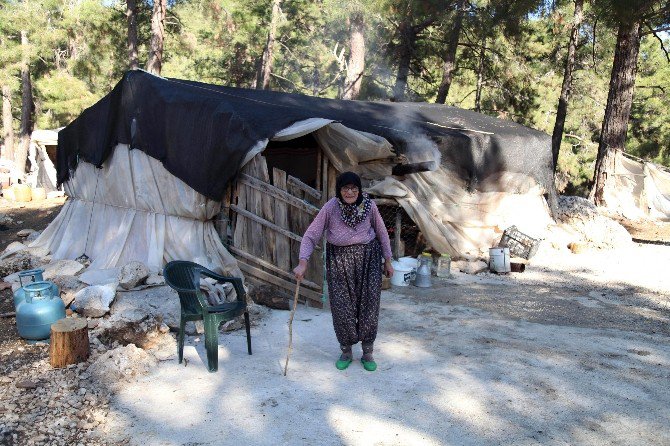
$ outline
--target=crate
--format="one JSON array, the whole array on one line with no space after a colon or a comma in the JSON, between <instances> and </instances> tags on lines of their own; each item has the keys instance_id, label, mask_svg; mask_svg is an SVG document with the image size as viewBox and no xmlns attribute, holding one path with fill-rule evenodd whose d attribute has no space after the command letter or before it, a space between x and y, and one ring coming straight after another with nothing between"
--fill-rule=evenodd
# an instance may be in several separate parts
<instances>
[{"instance_id":1,"label":"crate","mask_svg":"<svg viewBox=\"0 0 670 446\"><path fill-rule=\"evenodd\" d=\"M529 259L537 253L540 241L539 239L535 239L519 231L515 226L511 226L504 231L498 246L501 247L506 247L510 249L510 254L514 257L519 257Z\"/></svg>"}]
</instances>

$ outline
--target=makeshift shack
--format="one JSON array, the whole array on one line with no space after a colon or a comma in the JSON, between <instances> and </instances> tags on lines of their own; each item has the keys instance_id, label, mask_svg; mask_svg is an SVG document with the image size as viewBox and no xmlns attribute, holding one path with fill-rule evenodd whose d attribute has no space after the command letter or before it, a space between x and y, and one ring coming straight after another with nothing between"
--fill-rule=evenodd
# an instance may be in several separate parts
<instances>
[{"instance_id":1,"label":"makeshift shack","mask_svg":"<svg viewBox=\"0 0 670 446\"><path fill-rule=\"evenodd\" d=\"M395 230L394 220L404 218L415 225L424 245L455 256L477 256L496 243L505 227L514 224L530 234L541 232L551 220L548 203L555 203L550 136L511 122L444 105L333 100L293 94L225 87L184 80L161 78L139 70L128 72L110 93L58 133L57 177L70 198L57 218L31 246L50 251L54 258L74 259L85 253L91 260L89 280L103 280L105 273L135 259L156 270L172 259L190 259L226 274L239 275L288 290L293 288L291 269L296 263L301 235L322 204L333 196L337 173L348 170L358 172L381 205L403 210L387 214L389 230ZM323 280L322 251L315 251L302 290L302 298L320 306ZM396 237L396 255L401 245Z\"/></svg>"}]
</instances>

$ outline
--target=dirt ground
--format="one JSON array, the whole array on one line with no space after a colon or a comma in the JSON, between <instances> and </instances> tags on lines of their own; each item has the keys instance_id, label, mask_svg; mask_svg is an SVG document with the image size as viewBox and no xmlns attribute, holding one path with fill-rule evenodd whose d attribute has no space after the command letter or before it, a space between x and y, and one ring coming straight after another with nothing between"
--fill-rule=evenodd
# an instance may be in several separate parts
<instances>
[{"instance_id":1,"label":"dirt ground","mask_svg":"<svg viewBox=\"0 0 670 446\"><path fill-rule=\"evenodd\" d=\"M15 234L22 229L32 229L41 232L55 218L64 203L65 198L56 198L38 201L33 201L19 204L0 197L0 252L4 250L10 243L23 240ZM22 349L20 354L16 356L18 363L11 367L16 367L23 363L29 363L44 354L43 348L39 346L30 346L21 341L17 332L14 318L0 318L0 353L9 349ZM13 302L13 295L10 288L0 291L0 314L14 311ZM2 369L8 364L4 363L0 367L0 375L7 371Z\"/></svg>"},{"instance_id":2,"label":"dirt ground","mask_svg":"<svg viewBox=\"0 0 670 446\"><path fill-rule=\"evenodd\" d=\"M101 435L124 438L130 445L249 444L400 445L603 444L670 445L670 389L670 329L669 281L658 276L656 281L639 281L640 263L651 276L662 273L670 260L670 246L637 244L624 252L592 252L580 254L545 252L522 274L499 276L486 273L473 276L456 272L450 280L435 279L432 288L400 287L383 292L376 356L380 369L374 373L365 372L356 360L344 373L333 368L338 351L329 312L299 307L293 328L294 347L287 378L282 375L286 350L288 313L275 310L252 334L254 356L246 355L243 332L221 335L218 374L207 373L202 339L190 337L185 350L186 364L179 365L175 359L162 362L156 371L121 389L113 399L109 422ZM357 360L361 348L354 349Z\"/></svg>"},{"instance_id":3,"label":"dirt ground","mask_svg":"<svg viewBox=\"0 0 670 446\"><path fill-rule=\"evenodd\" d=\"M179 365L174 357L160 363L151 373L119 388L112 397L106 421L97 426L98 444L176 445L263 444L390 445L429 444L670 444L670 371L670 274L670 223L624 223L637 242L628 248L608 251L588 250L580 254L542 248L524 273L500 276L488 273L469 275L455 271L451 279L434 279L433 288L398 287L383 293L376 356L380 369L369 374L356 362L342 373L332 366L338 352L328 311L299 307L293 327L294 347L287 378L282 376L286 350L288 312L275 310L251 331L255 355L247 356L243 331L220 335L219 370L215 375L206 371L203 339L189 336L185 350L186 363ZM8 385L49 356L46 345L29 345L17 337L14 318L0 318L0 377L12 376ZM12 208L0 201L0 211L15 222L0 228L0 247L17 240L16 231L25 228L40 230L57 214L63 200ZM12 310L12 295L7 289L0 294L0 313Z\"/></svg>"},{"instance_id":4,"label":"dirt ground","mask_svg":"<svg viewBox=\"0 0 670 446\"><path fill-rule=\"evenodd\" d=\"M0 215L8 216L13 220L9 223L5 222L0 222L0 251L4 250L10 242L22 240L15 234L22 229L32 229L38 231L43 230L53 220L60 210L64 203L65 198L57 198L21 203L13 202L0 197Z\"/></svg>"}]
</instances>

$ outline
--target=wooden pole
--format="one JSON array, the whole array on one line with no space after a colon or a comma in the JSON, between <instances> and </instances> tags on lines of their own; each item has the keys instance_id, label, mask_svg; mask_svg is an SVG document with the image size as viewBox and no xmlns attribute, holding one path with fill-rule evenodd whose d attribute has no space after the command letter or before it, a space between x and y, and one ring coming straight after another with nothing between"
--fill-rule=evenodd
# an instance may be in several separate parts
<instances>
[{"instance_id":1,"label":"wooden pole","mask_svg":"<svg viewBox=\"0 0 670 446\"><path fill-rule=\"evenodd\" d=\"M320 147L317 151L316 173L316 178L315 189L319 191L321 191L322 171L322 150Z\"/></svg>"},{"instance_id":2,"label":"wooden pole","mask_svg":"<svg viewBox=\"0 0 670 446\"><path fill-rule=\"evenodd\" d=\"M289 339L288 350L285 365L284 372L284 376L286 376L288 367L289 359L292 349L292 323L294 316L298 303L298 299L300 284L300 280L298 280L296 284L293 306L288 324L289 326Z\"/></svg>"},{"instance_id":3,"label":"wooden pole","mask_svg":"<svg viewBox=\"0 0 670 446\"><path fill-rule=\"evenodd\" d=\"M83 318L63 318L51 325L50 356L50 362L53 368L60 368L87 360L89 355L89 348L88 325L87 320Z\"/></svg>"},{"instance_id":4,"label":"wooden pole","mask_svg":"<svg viewBox=\"0 0 670 446\"><path fill-rule=\"evenodd\" d=\"M396 210L394 236L394 245L395 255L397 259L401 257L400 248L401 250L401 240L402 218L402 209L399 205Z\"/></svg>"}]
</instances>

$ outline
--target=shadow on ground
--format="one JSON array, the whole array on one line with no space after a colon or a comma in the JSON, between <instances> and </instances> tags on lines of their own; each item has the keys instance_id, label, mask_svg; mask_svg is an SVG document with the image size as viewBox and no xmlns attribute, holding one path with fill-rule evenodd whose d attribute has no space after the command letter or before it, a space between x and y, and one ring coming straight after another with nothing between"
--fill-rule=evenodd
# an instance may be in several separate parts
<instances>
[{"instance_id":1,"label":"shadow on ground","mask_svg":"<svg viewBox=\"0 0 670 446\"><path fill-rule=\"evenodd\" d=\"M604 290L599 283L600 297L544 284L513 284L485 283L462 285L440 280L432 290L400 289L384 292L376 354L380 368L371 374L355 362L343 373L333 368L337 347L328 312L300 307L294 323L294 348L287 378L282 376L287 340L287 312L275 311L252 332L255 355L247 357L244 332L221 335L219 372L211 375L205 368L202 342L191 341L185 352L189 366L179 365L173 360L162 363L153 374L121 389L114 401L108 436L125 436L131 444L153 445L260 444L494 444L579 443L666 444L670 442L669 388L670 345L666 326L669 313L666 308L654 308L642 296L622 297L620 284Z\"/></svg>"}]
</instances>

